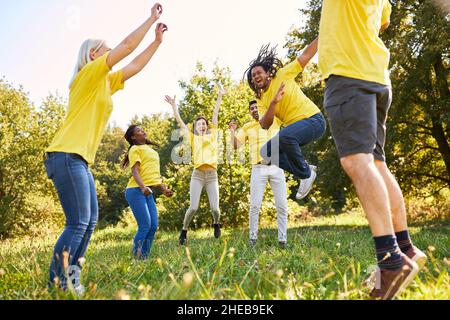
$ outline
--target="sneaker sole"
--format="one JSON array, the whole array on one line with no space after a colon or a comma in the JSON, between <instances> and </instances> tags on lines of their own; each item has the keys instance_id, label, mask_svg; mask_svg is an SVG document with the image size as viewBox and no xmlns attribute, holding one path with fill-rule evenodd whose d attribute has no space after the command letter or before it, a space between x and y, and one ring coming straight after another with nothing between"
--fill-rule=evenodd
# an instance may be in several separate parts
<instances>
[{"instance_id":1,"label":"sneaker sole","mask_svg":"<svg viewBox=\"0 0 450 320\"><path fill-rule=\"evenodd\" d=\"M422 254L417 254L411 259L418 265L419 271L424 267L427 261L427 259L426 255Z\"/></svg>"},{"instance_id":2,"label":"sneaker sole","mask_svg":"<svg viewBox=\"0 0 450 320\"><path fill-rule=\"evenodd\" d=\"M302 196L300 194L300 197L298 192L296 195L296 199L299 200L304 199L310 192L312 188L317 177L317 174L315 170L312 170L313 179L309 188L306 193Z\"/></svg>"}]
</instances>

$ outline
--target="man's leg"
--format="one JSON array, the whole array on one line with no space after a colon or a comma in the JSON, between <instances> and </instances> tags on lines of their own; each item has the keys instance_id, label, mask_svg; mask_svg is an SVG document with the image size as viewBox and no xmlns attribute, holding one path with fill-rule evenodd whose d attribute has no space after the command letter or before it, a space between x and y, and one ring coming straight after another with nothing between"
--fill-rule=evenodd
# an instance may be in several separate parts
<instances>
[{"instance_id":1,"label":"man's leg","mask_svg":"<svg viewBox=\"0 0 450 320\"><path fill-rule=\"evenodd\" d=\"M394 230L391 217L390 210L388 191L384 182L383 178L375 166L374 159L372 154L361 154L348 155L340 159L342 166L351 179L356 189L358 197L365 212L373 235L375 237L394 234Z\"/></svg>"},{"instance_id":2,"label":"man's leg","mask_svg":"<svg viewBox=\"0 0 450 320\"><path fill-rule=\"evenodd\" d=\"M281 243L287 243L287 230L288 214L287 191L286 181L284 172L282 169L272 165L270 169L271 173L269 182L270 184L274 195L275 201L275 206L277 211L278 231L278 241Z\"/></svg>"},{"instance_id":3,"label":"man's leg","mask_svg":"<svg viewBox=\"0 0 450 320\"><path fill-rule=\"evenodd\" d=\"M258 236L258 230L259 216L261 205L263 198L268 178L267 172L263 171L270 167L263 165L254 165L252 169L251 177L250 194L250 203L249 218L250 230L249 234L250 242L257 240Z\"/></svg>"},{"instance_id":4,"label":"man's leg","mask_svg":"<svg viewBox=\"0 0 450 320\"><path fill-rule=\"evenodd\" d=\"M388 188L375 164L374 156L376 149L383 150L377 133L386 129L377 119L379 96L387 90L384 86L366 81L338 76L332 76L327 80L325 92L325 100L324 104L333 136L343 168L352 180L368 220L374 239L379 269L376 274L376 280L371 296L386 299L391 299L412 281L418 270L417 265L401 252L395 236L391 213ZM375 156L380 160L379 154Z\"/></svg>"},{"instance_id":5,"label":"man's leg","mask_svg":"<svg viewBox=\"0 0 450 320\"><path fill-rule=\"evenodd\" d=\"M394 231L397 232L405 230L409 227L407 225L406 210L403 195L401 190L395 178L390 171L384 161L375 160L375 164L377 169L383 180L388 192L388 197L390 206L392 222Z\"/></svg>"}]
</instances>

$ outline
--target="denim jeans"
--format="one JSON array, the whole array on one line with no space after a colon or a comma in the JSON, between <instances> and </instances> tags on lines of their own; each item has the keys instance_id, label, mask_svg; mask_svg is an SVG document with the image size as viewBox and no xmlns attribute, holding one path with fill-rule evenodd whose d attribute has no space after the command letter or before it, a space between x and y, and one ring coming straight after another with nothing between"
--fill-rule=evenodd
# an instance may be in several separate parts
<instances>
[{"instance_id":1,"label":"denim jeans","mask_svg":"<svg viewBox=\"0 0 450 320\"><path fill-rule=\"evenodd\" d=\"M125 194L125 196L132 210L138 225L138 230L134 238L133 253L134 256L139 259L147 259L158 227L158 218L156 204L153 195L146 196L141 192L140 188L127 188Z\"/></svg>"},{"instance_id":2,"label":"denim jeans","mask_svg":"<svg viewBox=\"0 0 450 320\"><path fill-rule=\"evenodd\" d=\"M309 178L311 174L310 168L303 155L300 147L307 145L309 143L318 139L325 133L326 123L323 114L319 113L309 118L303 119L284 128L273 138L265 145L261 149L261 155L266 163L270 163L278 166L298 178L303 179Z\"/></svg>"},{"instance_id":3,"label":"denim jeans","mask_svg":"<svg viewBox=\"0 0 450 320\"><path fill-rule=\"evenodd\" d=\"M79 259L84 257L86 251L91 237L94 231L98 218L98 207L96 190L93 176L86 162L78 155L59 152L48 153L44 162L48 178L52 180L57 191L66 219L65 227L54 248L50 269L50 283L54 283L55 278L58 277L61 288L65 286L66 280L64 267L70 265L79 265Z\"/></svg>"}]
</instances>

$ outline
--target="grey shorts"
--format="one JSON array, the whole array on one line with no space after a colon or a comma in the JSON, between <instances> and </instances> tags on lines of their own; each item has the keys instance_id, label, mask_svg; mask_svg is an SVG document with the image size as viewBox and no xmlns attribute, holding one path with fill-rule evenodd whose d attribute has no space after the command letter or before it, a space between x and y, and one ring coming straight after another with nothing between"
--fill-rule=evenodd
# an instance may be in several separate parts
<instances>
[{"instance_id":1,"label":"grey shorts","mask_svg":"<svg viewBox=\"0 0 450 320\"><path fill-rule=\"evenodd\" d=\"M376 160L385 161L384 147L386 138L386 122L388 111L392 101L392 94L391 87L377 83L341 76L332 75L326 81L324 100L324 107L329 123L332 135L334 139L338 154L340 158L350 155L360 153L372 153Z\"/></svg>"}]
</instances>

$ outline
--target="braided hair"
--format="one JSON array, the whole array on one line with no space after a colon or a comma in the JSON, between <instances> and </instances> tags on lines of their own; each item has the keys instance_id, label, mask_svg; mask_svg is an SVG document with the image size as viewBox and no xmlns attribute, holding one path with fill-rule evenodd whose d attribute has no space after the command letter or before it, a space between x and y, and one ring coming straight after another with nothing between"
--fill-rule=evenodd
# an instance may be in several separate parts
<instances>
[{"instance_id":1,"label":"braided hair","mask_svg":"<svg viewBox=\"0 0 450 320\"><path fill-rule=\"evenodd\" d=\"M244 78L247 77L248 84L258 99L261 97L262 90L255 85L252 80L252 71L254 68L259 66L263 68L265 72L269 73L271 78L275 78L278 70L283 67L283 63L277 57L276 46L269 49L270 43L269 44L262 46L256 59L251 62L249 67L244 74Z\"/></svg>"},{"instance_id":2,"label":"braided hair","mask_svg":"<svg viewBox=\"0 0 450 320\"><path fill-rule=\"evenodd\" d=\"M129 144L129 147L121 164L121 166L124 170L129 164L129 152L131 148L135 145L136 145L135 140L132 139L133 133L134 135L134 130L139 126L137 125L131 125L127 130L124 136L124 137ZM159 145L147 139L146 140L145 144L147 145L151 145L157 147L159 147Z\"/></svg>"}]
</instances>

